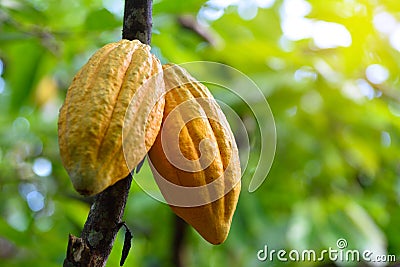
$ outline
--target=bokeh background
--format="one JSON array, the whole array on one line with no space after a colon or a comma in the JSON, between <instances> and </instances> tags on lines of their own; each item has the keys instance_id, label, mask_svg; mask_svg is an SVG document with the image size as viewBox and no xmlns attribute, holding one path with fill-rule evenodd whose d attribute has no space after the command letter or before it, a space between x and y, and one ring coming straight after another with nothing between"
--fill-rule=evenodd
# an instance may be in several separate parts
<instances>
[{"instance_id":1,"label":"bokeh background","mask_svg":"<svg viewBox=\"0 0 400 267\"><path fill-rule=\"evenodd\" d=\"M256 254L262 248L293 250L312 249L318 252L330 247L336 250L339 237L346 239L349 249L373 251L377 255L393 255L400 260L400 7L399 1L355 0L230 0L194 0L176 1L154 0L152 50L162 61L180 63L201 60L220 62L234 67L253 79L267 99L275 119L277 135L277 143L275 159L267 178L259 189L250 194L247 189L256 166L261 142L258 124L250 110L241 99L229 97L217 90L213 91L218 99L232 107L244 122L251 138L251 157L242 179L243 187L229 237L224 244L215 247L205 242L195 231L179 222L167 206L149 196L136 183L132 187L124 218L134 234L133 247L125 266L177 266L178 258L182 266L376 266L391 266L396 263L332 262L327 257L322 262L260 262ZM73 189L60 160L57 139L57 116L69 84L77 71L98 48L121 38L123 7L123 0L1 0L0 5L0 266L60 266L65 256L69 232L78 236L88 213L90 200L81 198ZM119 234L107 266L117 266L122 249L123 236ZM153 179L146 164L136 176L142 179Z\"/></svg>"}]
</instances>

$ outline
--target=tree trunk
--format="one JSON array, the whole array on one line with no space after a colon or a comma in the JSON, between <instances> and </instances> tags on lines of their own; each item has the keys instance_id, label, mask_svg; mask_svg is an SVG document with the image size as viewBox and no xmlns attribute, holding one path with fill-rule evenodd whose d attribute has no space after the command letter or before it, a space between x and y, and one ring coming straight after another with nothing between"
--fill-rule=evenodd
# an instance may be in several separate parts
<instances>
[{"instance_id":1,"label":"tree trunk","mask_svg":"<svg viewBox=\"0 0 400 267\"><path fill-rule=\"evenodd\" d=\"M68 267L82 267L86 266L97 267L105 266L116 236L121 226L121 221L128 196L133 176L129 175L125 178L96 196L94 202L91 207L88 217L81 234L81 238L70 235L66 255L63 266ZM152 23L152 0L125 0L125 8L122 38L130 40L137 39L146 44L150 44Z\"/></svg>"}]
</instances>

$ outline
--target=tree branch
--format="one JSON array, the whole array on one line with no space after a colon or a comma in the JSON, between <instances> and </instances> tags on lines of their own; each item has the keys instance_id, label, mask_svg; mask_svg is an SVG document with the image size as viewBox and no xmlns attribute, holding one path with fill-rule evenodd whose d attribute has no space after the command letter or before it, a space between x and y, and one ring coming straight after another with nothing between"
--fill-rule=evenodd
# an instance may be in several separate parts
<instances>
[{"instance_id":1,"label":"tree branch","mask_svg":"<svg viewBox=\"0 0 400 267\"><path fill-rule=\"evenodd\" d=\"M124 23L122 37L129 40L137 39L146 44L150 44L151 40L152 20L152 0L126 0L125 2Z\"/></svg>"},{"instance_id":2,"label":"tree branch","mask_svg":"<svg viewBox=\"0 0 400 267\"><path fill-rule=\"evenodd\" d=\"M97 195L91 207L88 217L81 234L81 237L69 236L66 259L65 258L63 267L82 267L86 266L97 267L105 266L107 260L113 246L114 241L120 227L133 176L129 175L126 178L109 187L104 191ZM152 21L152 0L125 0L125 6L123 32L123 38L129 40L138 39L143 43L150 44Z\"/></svg>"}]
</instances>

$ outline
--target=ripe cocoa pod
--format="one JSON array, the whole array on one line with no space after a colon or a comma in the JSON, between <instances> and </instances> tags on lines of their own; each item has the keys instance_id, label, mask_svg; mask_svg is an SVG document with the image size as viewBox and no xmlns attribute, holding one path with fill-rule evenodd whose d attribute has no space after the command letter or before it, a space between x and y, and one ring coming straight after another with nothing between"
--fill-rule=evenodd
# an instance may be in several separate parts
<instances>
[{"instance_id":1,"label":"ripe cocoa pod","mask_svg":"<svg viewBox=\"0 0 400 267\"><path fill-rule=\"evenodd\" d=\"M83 195L92 195L100 192L109 186L126 177L133 168L142 160L153 143L160 128L164 105L164 98L157 101L164 92L164 84L162 78L162 67L158 59L150 53L150 47L137 40L132 41L122 40L118 42L108 44L97 51L81 69L74 78L67 92L66 98L59 115L58 132L61 158L76 190Z\"/></svg>"},{"instance_id":2,"label":"ripe cocoa pod","mask_svg":"<svg viewBox=\"0 0 400 267\"><path fill-rule=\"evenodd\" d=\"M160 131L148 155L152 172L162 194L167 202L175 213L195 228L203 238L213 244L220 244L226 239L230 228L232 217L236 208L241 186L241 172L237 146L229 125L224 114L206 86L197 81L184 69L175 65L163 65L166 95L163 121Z\"/></svg>"}]
</instances>

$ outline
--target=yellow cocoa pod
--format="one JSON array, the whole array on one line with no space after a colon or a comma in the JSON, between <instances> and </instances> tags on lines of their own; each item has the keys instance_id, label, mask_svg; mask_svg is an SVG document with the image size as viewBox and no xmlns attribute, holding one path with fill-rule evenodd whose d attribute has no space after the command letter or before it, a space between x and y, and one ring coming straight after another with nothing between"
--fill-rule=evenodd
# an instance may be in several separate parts
<instances>
[{"instance_id":1,"label":"yellow cocoa pod","mask_svg":"<svg viewBox=\"0 0 400 267\"><path fill-rule=\"evenodd\" d=\"M240 192L241 182L241 172L237 146L229 125L224 114L206 86L197 81L184 69L175 65L163 65L166 95L163 121L160 131L149 153L150 166L158 186L166 201L175 213L195 228L204 239L213 244L221 244L227 237Z\"/></svg>"},{"instance_id":2,"label":"yellow cocoa pod","mask_svg":"<svg viewBox=\"0 0 400 267\"><path fill-rule=\"evenodd\" d=\"M132 169L142 160L153 143L160 128L164 105L164 98L157 101L164 92L164 84L162 78L162 66L158 59L150 53L150 47L137 40L132 41L123 40L103 46L95 53L76 75L68 89L65 101L60 111L58 127L59 145L62 162L68 173L75 189L83 195L91 195L99 193L109 186L126 177Z\"/></svg>"}]
</instances>

